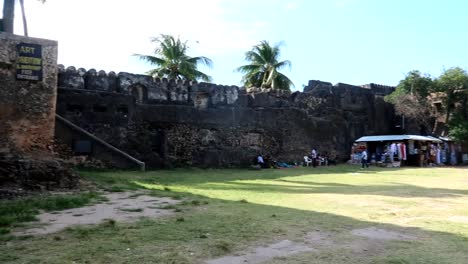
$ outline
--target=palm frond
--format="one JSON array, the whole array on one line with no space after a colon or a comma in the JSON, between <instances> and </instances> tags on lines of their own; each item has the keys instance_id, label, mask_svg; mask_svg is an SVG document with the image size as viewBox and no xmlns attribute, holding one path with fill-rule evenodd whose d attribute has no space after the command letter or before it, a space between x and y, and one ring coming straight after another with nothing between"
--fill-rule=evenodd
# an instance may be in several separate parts
<instances>
[{"instance_id":1,"label":"palm frond","mask_svg":"<svg viewBox=\"0 0 468 264\"><path fill-rule=\"evenodd\" d=\"M262 68L262 65L258 65L253 64L249 65L244 65L239 67L235 69L236 72L247 73L258 71Z\"/></svg>"},{"instance_id":2,"label":"palm frond","mask_svg":"<svg viewBox=\"0 0 468 264\"><path fill-rule=\"evenodd\" d=\"M286 61L282 61L274 65L274 67L278 70L279 70L285 67L289 67L290 70L292 66L292 65L290 61L288 60L284 60Z\"/></svg>"},{"instance_id":3,"label":"palm frond","mask_svg":"<svg viewBox=\"0 0 468 264\"><path fill-rule=\"evenodd\" d=\"M205 81L210 81L213 79L197 69L199 64L212 68L213 63L209 58L201 56L195 57L191 57L186 54L188 49L187 41L181 41L179 37L175 37L171 35L161 34L161 35L150 40L157 45L153 53L157 56L136 54L134 55L152 64L159 67L148 72L149 75L169 78L194 80L201 79Z\"/></svg>"},{"instance_id":4,"label":"palm frond","mask_svg":"<svg viewBox=\"0 0 468 264\"><path fill-rule=\"evenodd\" d=\"M164 64L165 61L162 59L154 56L148 55L135 54L133 55L139 57L140 60L143 60L148 62L153 65L160 65Z\"/></svg>"},{"instance_id":5,"label":"palm frond","mask_svg":"<svg viewBox=\"0 0 468 264\"><path fill-rule=\"evenodd\" d=\"M188 59L187 61L192 62L195 64L201 64L207 67L211 68L213 67L213 63L211 59L208 58L203 56L198 56L200 57L193 57Z\"/></svg>"},{"instance_id":6,"label":"palm frond","mask_svg":"<svg viewBox=\"0 0 468 264\"><path fill-rule=\"evenodd\" d=\"M250 64L241 66L235 69L235 71L243 73L242 81L245 86L254 86L267 88L288 89L291 85L294 86L292 82L284 75L279 72L279 70L285 67L291 68L291 63L289 60L279 61L280 53L280 48L283 43L281 42L275 45L270 45L268 41L264 40L252 47L252 50L245 52L245 60L251 63Z\"/></svg>"}]
</instances>

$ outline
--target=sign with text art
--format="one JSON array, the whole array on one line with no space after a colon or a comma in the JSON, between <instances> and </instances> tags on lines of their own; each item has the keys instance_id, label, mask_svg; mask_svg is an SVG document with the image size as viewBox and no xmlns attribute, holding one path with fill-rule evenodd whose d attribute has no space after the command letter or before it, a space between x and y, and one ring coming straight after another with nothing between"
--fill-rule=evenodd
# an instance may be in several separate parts
<instances>
[{"instance_id":1,"label":"sign with text art","mask_svg":"<svg viewBox=\"0 0 468 264\"><path fill-rule=\"evenodd\" d=\"M43 76L42 67L42 49L41 45L35 44L21 43L17 45L17 54L16 75L16 79L19 80L42 81Z\"/></svg>"}]
</instances>

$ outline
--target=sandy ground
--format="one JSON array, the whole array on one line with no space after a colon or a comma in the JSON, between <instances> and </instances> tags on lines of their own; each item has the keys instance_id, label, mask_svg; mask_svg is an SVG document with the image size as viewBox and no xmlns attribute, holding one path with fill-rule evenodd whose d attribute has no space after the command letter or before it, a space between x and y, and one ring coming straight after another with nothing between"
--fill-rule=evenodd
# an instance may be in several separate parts
<instances>
[{"instance_id":1,"label":"sandy ground","mask_svg":"<svg viewBox=\"0 0 468 264\"><path fill-rule=\"evenodd\" d=\"M178 201L168 198L161 198L145 195L141 193L129 192L110 193L104 195L109 201L89 206L48 213L43 213L38 216L39 221L34 223L34 227L21 230L17 230L13 233L18 236L25 235L37 235L54 233L64 229L70 226L81 225L98 224L107 219L111 219L120 222L129 222L134 221L142 217L158 217L173 214L175 210L162 209L164 206L176 204Z\"/></svg>"},{"instance_id":2,"label":"sandy ground","mask_svg":"<svg viewBox=\"0 0 468 264\"><path fill-rule=\"evenodd\" d=\"M260 263L271 259L275 257L282 257L303 252L316 250L307 245L302 243L293 242L288 240L284 240L277 243L263 247L258 247L254 249L250 252L236 256L227 256L211 260L206 261L207 264L231 264L254 263Z\"/></svg>"},{"instance_id":3,"label":"sandy ground","mask_svg":"<svg viewBox=\"0 0 468 264\"><path fill-rule=\"evenodd\" d=\"M379 229L374 227L370 227L370 228L352 230L351 233L356 236L366 237L367 238L373 240L413 240L417 239L414 236L403 234L397 232L389 231L383 229Z\"/></svg>"},{"instance_id":4,"label":"sandy ground","mask_svg":"<svg viewBox=\"0 0 468 264\"><path fill-rule=\"evenodd\" d=\"M393 240L402 241L417 240L415 236L377 228L375 227L351 230L350 234L355 238L350 241L338 241L334 240L339 234L330 233L318 231L308 232L302 239L302 241L296 242L285 240L269 245L250 249L245 252L239 252L233 255L205 261L206 264L255 264L264 262L272 259L276 257L285 257L304 252L318 252L322 249L351 249L356 254L363 254L370 255L377 254L385 249L385 242Z\"/></svg>"}]
</instances>

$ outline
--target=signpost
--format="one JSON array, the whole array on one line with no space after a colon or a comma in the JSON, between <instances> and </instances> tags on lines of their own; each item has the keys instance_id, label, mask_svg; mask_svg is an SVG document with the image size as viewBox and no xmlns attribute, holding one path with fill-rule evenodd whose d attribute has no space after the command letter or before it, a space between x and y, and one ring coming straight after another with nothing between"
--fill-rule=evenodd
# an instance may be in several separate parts
<instances>
[{"instance_id":1,"label":"signpost","mask_svg":"<svg viewBox=\"0 0 468 264\"><path fill-rule=\"evenodd\" d=\"M37 44L19 43L21 44L17 44L17 54L16 77L17 80L42 81L43 76L42 67L42 46Z\"/></svg>"}]
</instances>

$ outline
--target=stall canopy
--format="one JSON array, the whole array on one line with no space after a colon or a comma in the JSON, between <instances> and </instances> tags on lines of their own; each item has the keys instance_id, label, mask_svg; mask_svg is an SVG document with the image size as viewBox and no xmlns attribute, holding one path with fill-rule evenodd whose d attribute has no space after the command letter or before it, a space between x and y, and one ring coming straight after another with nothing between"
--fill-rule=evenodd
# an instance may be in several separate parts
<instances>
[{"instance_id":1,"label":"stall canopy","mask_svg":"<svg viewBox=\"0 0 468 264\"><path fill-rule=\"evenodd\" d=\"M440 143L443 141L441 140L430 136L410 135L383 135L379 136L365 136L360 138L355 141L358 142L369 142L390 141L396 141L407 140L424 141L428 141Z\"/></svg>"}]
</instances>

